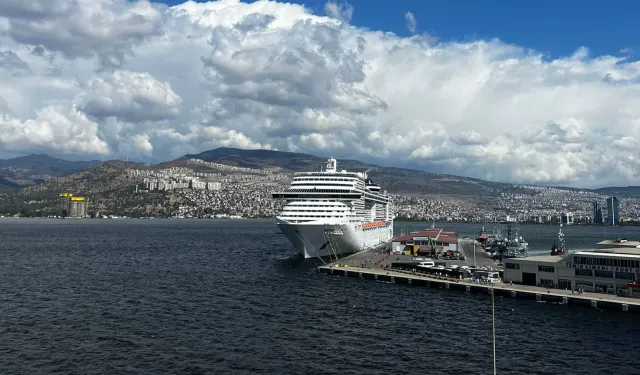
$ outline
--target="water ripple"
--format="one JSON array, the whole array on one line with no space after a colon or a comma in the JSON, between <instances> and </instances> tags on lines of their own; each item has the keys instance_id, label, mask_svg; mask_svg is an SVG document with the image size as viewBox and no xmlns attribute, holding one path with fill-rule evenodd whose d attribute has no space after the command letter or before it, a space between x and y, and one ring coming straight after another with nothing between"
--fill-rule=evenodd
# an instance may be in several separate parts
<instances>
[{"instance_id":1,"label":"water ripple","mask_svg":"<svg viewBox=\"0 0 640 375\"><path fill-rule=\"evenodd\" d=\"M275 235L272 221L206 221L150 220L146 221L4 220L0 229L0 371L1 375L32 373L99 374L137 373L190 374L232 373L237 374L424 374L491 373L492 362L491 301L487 296L321 275L313 271L317 262L304 260L295 255L284 236ZM577 307L498 298L496 302L498 367L501 374L615 373L636 374L640 361L630 353L640 332L640 323L635 316ZM550 239L556 231L548 228Z\"/></svg>"}]
</instances>

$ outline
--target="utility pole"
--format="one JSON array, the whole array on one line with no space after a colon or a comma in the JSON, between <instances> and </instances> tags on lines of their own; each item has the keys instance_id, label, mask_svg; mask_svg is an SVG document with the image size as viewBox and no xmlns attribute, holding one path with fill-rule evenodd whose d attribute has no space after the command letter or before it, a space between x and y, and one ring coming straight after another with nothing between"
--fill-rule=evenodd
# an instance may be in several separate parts
<instances>
[{"instance_id":1,"label":"utility pole","mask_svg":"<svg viewBox=\"0 0 640 375\"><path fill-rule=\"evenodd\" d=\"M476 267L476 241L477 240L473 239L473 263L475 269Z\"/></svg>"}]
</instances>

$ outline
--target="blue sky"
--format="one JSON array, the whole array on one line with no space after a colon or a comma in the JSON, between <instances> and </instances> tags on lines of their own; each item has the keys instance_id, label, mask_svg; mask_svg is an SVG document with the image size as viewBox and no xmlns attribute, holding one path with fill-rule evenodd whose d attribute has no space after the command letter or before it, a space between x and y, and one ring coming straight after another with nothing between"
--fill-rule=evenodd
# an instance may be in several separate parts
<instances>
[{"instance_id":1,"label":"blue sky","mask_svg":"<svg viewBox=\"0 0 640 375\"><path fill-rule=\"evenodd\" d=\"M640 52L640 35L634 26L640 13L640 1L624 0L609 3L579 0L546 0L526 1L492 0L350 0L355 9L352 24L378 30L391 31L400 35L410 35L405 25L404 15L408 10L414 14L418 22L417 32L428 32L445 41L497 37L506 42L534 49L551 57L569 55L581 46L589 47L592 56L605 54L619 55L621 49L630 49L636 52L631 55L635 60ZM324 0L292 0L288 2L304 4L318 14L323 14ZM167 4L172 5L183 2L178 0L163 0Z\"/></svg>"}]
</instances>

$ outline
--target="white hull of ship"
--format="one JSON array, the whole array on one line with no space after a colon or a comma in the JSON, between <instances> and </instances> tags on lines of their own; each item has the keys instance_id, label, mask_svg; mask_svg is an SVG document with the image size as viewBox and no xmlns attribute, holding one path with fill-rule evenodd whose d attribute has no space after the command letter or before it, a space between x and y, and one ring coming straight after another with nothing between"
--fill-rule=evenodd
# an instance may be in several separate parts
<instances>
[{"instance_id":1,"label":"white hull of ship","mask_svg":"<svg viewBox=\"0 0 640 375\"><path fill-rule=\"evenodd\" d=\"M291 223L281 220L277 220L277 225L284 234L305 258L312 258L330 256L340 256L368 249L390 241L393 236L393 220L385 225L369 229L362 229L360 225L354 224L300 223Z\"/></svg>"}]
</instances>

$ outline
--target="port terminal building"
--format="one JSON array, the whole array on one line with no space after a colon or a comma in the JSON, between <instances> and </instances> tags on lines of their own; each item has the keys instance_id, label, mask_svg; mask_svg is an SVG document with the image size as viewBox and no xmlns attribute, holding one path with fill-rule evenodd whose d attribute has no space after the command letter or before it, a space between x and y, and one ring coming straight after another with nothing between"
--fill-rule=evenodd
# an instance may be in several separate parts
<instances>
[{"instance_id":1,"label":"port terminal building","mask_svg":"<svg viewBox=\"0 0 640 375\"><path fill-rule=\"evenodd\" d=\"M640 292L640 249L635 241L627 241L627 246L601 247L594 250L578 251L565 255L534 256L521 258L508 258L503 260L504 268L503 281L518 284L573 290L582 289L588 292L595 292L626 296L630 296L634 293Z\"/></svg>"},{"instance_id":2,"label":"port terminal building","mask_svg":"<svg viewBox=\"0 0 640 375\"><path fill-rule=\"evenodd\" d=\"M406 235L399 236L392 239L392 251L397 252L403 252L408 250L408 249L415 253L429 253L432 245L435 246L436 251L441 252L451 251L456 252L458 249L458 238L456 232L450 231L445 231L439 228L428 228L423 230L412 232Z\"/></svg>"}]
</instances>

